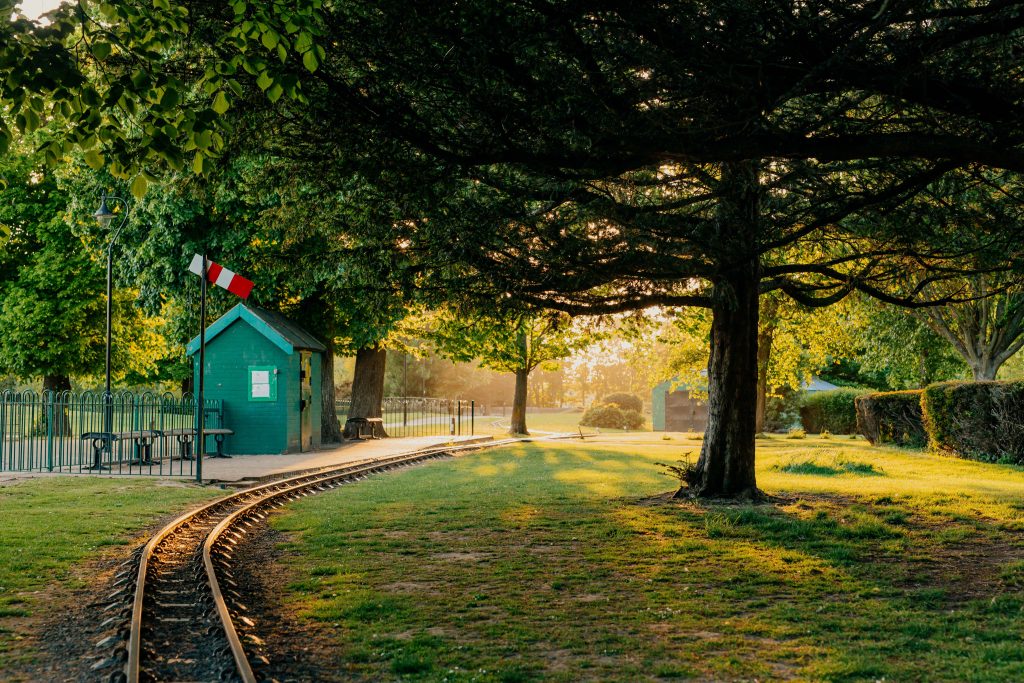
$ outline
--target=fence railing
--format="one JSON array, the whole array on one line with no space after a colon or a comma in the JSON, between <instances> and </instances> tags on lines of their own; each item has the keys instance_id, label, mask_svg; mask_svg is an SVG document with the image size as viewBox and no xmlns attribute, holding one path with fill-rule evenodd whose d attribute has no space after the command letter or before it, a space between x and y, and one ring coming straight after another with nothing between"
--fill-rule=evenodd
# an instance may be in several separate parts
<instances>
[{"instance_id":1,"label":"fence railing","mask_svg":"<svg viewBox=\"0 0 1024 683\"><path fill-rule=\"evenodd\" d=\"M118 392L113 394L86 392L37 392L29 390L20 392L0 391L0 472L23 471L46 472L82 472L187 476L193 473L192 442L198 416L195 398L190 393L180 397L168 394ZM220 400L205 400L206 426L212 428L223 427L223 408Z\"/></svg>"},{"instance_id":2,"label":"fence railing","mask_svg":"<svg viewBox=\"0 0 1024 683\"><path fill-rule=\"evenodd\" d=\"M475 402L467 400L418 397L385 397L382 403L382 416L384 429L390 437L400 437L460 435L473 435L475 427ZM350 404L349 400L336 401L336 409L340 424L343 428L348 415Z\"/></svg>"}]
</instances>

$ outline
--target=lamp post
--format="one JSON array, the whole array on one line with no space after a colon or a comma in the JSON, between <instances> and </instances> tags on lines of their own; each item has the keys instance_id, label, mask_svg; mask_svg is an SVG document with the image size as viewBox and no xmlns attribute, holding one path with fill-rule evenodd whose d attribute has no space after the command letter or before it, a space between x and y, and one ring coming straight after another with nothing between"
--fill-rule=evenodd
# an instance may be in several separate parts
<instances>
[{"instance_id":1,"label":"lamp post","mask_svg":"<svg viewBox=\"0 0 1024 683\"><path fill-rule=\"evenodd\" d=\"M117 216L107 205L108 201L120 202L124 209L119 225L110 237L107 247L106 270L106 312L105 329L106 335L105 354L104 431L106 435L106 449L109 454L111 448L112 418L111 367L112 311L112 249L121 231L126 223L128 212L128 203L122 198L108 195L104 192L101 197L101 205L94 214L94 218L102 228L109 229L111 224Z\"/></svg>"}]
</instances>

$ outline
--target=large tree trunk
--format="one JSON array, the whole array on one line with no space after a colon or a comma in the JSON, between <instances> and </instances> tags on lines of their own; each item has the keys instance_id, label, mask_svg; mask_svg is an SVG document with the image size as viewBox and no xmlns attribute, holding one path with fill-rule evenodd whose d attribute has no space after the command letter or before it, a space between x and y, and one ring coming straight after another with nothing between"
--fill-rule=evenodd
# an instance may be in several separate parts
<instances>
[{"instance_id":1,"label":"large tree trunk","mask_svg":"<svg viewBox=\"0 0 1024 683\"><path fill-rule=\"evenodd\" d=\"M688 489L681 489L676 495L762 499L755 480L755 430L758 384L758 342L760 263L754 248L757 242L760 207L758 168L754 163L729 164L723 169L722 184L723 196L719 206L719 241L721 250L720 270L711 294L712 319L708 371L708 422L697 467L687 477Z\"/></svg>"},{"instance_id":2,"label":"large tree trunk","mask_svg":"<svg viewBox=\"0 0 1024 683\"><path fill-rule=\"evenodd\" d=\"M59 395L63 392L72 390L70 377L63 375L46 375L43 379L43 388L46 406L42 416L41 433L46 434L48 430L47 426L51 415L53 424L49 428L51 434L55 436L72 436L70 418L66 404L61 402Z\"/></svg>"},{"instance_id":3,"label":"large tree trunk","mask_svg":"<svg viewBox=\"0 0 1024 683\"><path fill-rule=\"evenodd\" d=\"M995 380L999 367L994 361L994 359L988 356L982 356L970 363L974 381Z\"/></svg>"},{"instance_id":4,"label":"large tree trunk","mask_svg":"<svg viewBox=\"0 0 1024 683\"><path fill-rule=\"evenodd\" d=\"M70 391L72 387L70 379L67 375L45 375L43 379L43 390L58 393L64 391Z\"/></svg>"},{"instance_id":5,"label":"large tree trunk","mask_svg":"<svg viewBox=\"0 0 1024 683\"><path fill-rule=\"evenodd\" d=\"M755 499L760 497L755 480L755 426L758 398L758 266L750 263L743 271L715 285L710 356L708 370L709 394L708 404L709 416L701 453L689 490L684 489L679 492L706 497L738 497Z\"/></svg>"},{"instance_id":6,"label":"large tree trunk","mask_svg":"<svg viewBox=\"0 0 1024 683\"><path fill-rule=\"evenodd\" d=\"M528 435L526 420L526 412L529 370L525 369L519 369L515 371L515 386L512 409L512 413L510 429L510 434L515 435Z\"/></svg>"},{"instance_id":7,"label":"large tree trunk","mask_svg":"<svg viewBox=\"0 0 1024 683\"><path fill-rule=\"evenodd\" d=\"M334 357L333 344L327 342L327 351L322 355L321 368L321 400L322 404L321 417L321 439L323 443L334 443L342 441L342 433L336 408L336 394L334 380Z\"/></svg>"},{"instance_id":8,"label":"large tree trunk","mask_svg":"<svg viewBox=\"0 0 1024 683\"><path fill-rule=\"evenodd\" d=\"M353 380L351 402L347 418L382 418L382 404L384 389L386 358L386 350L382 347L377 346L359 349L357 353ZM381 436L387 436L381 429ZM344 436L351 436L346 432Z\"/></svg>"},{"instance_id":9,"label":"large tree trunk","mask_svg":"<svg viewBox=\"0 0 1024 683\"><path fill-rule=\"evenodd\" d=\"M517 352L522 366L515 371L515 384L510 431L510 435L528 435L526 420L526 410L528 394L528 378L530 371L530 349L525 329L520 327L516 340Z\"/></svg>"}]
</instances>

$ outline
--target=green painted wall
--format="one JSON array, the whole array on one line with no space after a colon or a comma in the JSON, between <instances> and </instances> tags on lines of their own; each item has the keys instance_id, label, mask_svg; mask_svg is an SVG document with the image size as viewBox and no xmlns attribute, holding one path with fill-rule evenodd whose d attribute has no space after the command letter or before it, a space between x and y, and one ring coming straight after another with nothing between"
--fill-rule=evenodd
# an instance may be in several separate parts
<instances>
[{"instance_id":1,"label":"green painted wall","mask_svg":"<svg viewBox=\"0 0 1024 683\"><path fill-rule=\"evenodd\" d=\"M652 394L652 423L653 431L665 431L665 401L671 382L665 381L653 387Z\"/></svg>"},{"instance_id":2,"label":"green painted wall","mask_svg":"<svg viewBox=\"0 0 1024 683\"><path fill-rule=\"evenodd\" d=\"M288 452L291 441L290 427L286 409L289 394L294 392L296 411L298 403L298 355L293 353L291 358L243 320L237 320L206 345L206 397L224 401L224 426L236 432L225 440L225 451L230 454L274 454ZM249 366L272 366L277 368L278 397L276 401L249 401ZM196 363L196 386L198 386L198 362ZM294 440L297 447L298 436L296 431ZM192 357L198 361L198 353Z\"/></svg>"}]
</instances>

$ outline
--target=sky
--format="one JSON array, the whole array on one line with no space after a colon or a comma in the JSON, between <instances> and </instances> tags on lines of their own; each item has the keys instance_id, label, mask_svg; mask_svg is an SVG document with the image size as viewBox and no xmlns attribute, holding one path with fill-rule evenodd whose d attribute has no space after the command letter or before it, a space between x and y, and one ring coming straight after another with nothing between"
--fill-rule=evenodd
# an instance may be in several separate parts
<instances>
[{"instance_id":1,"label":"sky","mask_svg":"<svg viewBox=\"0 0 1024 683\"><path fill-rule=\"evenodd\" d=\"M24 14L28 17L34 19L43 13L51 10L55 8L60 4L61 0L22 0L19 4Z\"/></svg>"}]
</instances>

